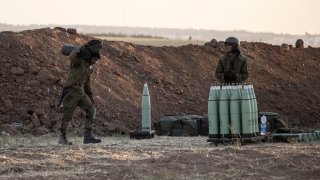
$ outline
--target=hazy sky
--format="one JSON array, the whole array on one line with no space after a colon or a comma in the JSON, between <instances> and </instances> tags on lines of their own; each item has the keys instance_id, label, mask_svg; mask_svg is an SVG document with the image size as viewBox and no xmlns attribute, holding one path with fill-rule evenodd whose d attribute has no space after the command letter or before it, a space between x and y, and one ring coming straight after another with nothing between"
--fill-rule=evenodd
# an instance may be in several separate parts
<instances>
[{"instance_id":1,"label":"hazy sky","mask_svg":"<svg viewBox=\"0 0 320 180\"><path fill-rule=\"evenodd\" d=\"M211 29L216 30L245 30L255 32L271 32L280 33L303 34L306 32L313 34L320 34L320 0L2 0L0 11L0 22L2 23L26 25L31 24L71 24L94 25L119 26L157 27L176 28Z\"/></svg>"}]
</instances>

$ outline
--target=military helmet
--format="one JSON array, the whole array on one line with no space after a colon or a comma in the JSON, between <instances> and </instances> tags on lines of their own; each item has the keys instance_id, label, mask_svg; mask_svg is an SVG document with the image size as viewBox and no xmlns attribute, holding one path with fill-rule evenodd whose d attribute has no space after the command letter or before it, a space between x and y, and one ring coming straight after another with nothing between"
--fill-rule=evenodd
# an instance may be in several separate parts
<instances>
[{"instance_id":1,"label":"military helmet","mask_svg":"<svg viewBox=\"0 0 320 180\"><path fill-rule=\"evenodd\" d=\"M232 44L230 45L236 44L239 48L240 44L240 41L235 37L229 37L225 40L225 44Z\"/></svg>"},{"instance_id":2,"label":"military helmet","mask_svg":"<svg viewBox=\"0 0 320 180\"><path fill-rule=\"evenodd\" d=\"M99 40L91 40L87 43L86 47L87 46L92 54L99 54L100 49L101 51L102 46L102 42Z\"/></svg>"}]
</instances>

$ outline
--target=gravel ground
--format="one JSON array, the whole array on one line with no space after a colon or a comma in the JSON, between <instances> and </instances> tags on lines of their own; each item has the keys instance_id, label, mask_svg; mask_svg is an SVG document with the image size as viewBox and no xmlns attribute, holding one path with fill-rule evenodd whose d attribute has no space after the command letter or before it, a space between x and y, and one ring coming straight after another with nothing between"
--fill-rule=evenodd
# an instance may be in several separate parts
<instances>
[{"instance_id":1,"label":"gravel ground","mask_svg":"<svg viewBox=\"0 0 320 180\"><path fill-rule=\"evenodd\" d=\"M128 136L102 137L102 144L88 145L82 145L82 138L74 135L69 138L75 143L71 146L61 146L56 143L58 137L55 133L38 137L29 136L21 137L0 137L0 179L105 179L320 179L320 145L319 141L308 143L263 143L240 146L235 144L214 146L206 142L207 137L177 137L157 136L153 139L143 140L130 140Z\"/></svg>"}]
</instances>

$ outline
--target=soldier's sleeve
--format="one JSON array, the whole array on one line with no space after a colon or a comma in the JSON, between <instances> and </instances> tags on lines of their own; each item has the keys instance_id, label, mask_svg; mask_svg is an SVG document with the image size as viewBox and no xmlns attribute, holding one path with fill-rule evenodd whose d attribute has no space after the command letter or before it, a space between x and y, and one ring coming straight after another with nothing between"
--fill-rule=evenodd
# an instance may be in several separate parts
<instances>
[{"instance_id":1,"label":"soldier's sleeve","mask_svg":"<svg viewBox=\"0 0 320 180\"><path fill-rule=\"evenodd\" d=\"M85 92L90 98L93 97L93 94L91 89L90 76L86 81L84 85L84 88Z\"/></svg>"},{"instance_id":2,"label":"soldier's sleeve","mask_svg":"<svg viewBox=\"0 0 320 180\"><path fill-rule=\"evenodd\" d=\"M249 75L248 72L247 63L246 58L244 58L241 68L241 81L243 82L247 80Z\"/></svg>"},{"instance_id":3,"label":"soldier's sleeve","mask_svg":"<svg viewBox=\"0 0 320 180\"><path fill-rule=\"evenodd\" d=\"M222 59L220 57L218 64L216 68L215 75L215 76L221 83L225 82L224 77L224 68L222 63Z\"/></svg>"},{"instance_id":4,"label":"soldier's sleeve","mask_svg":"<svg viewBox=\"0 0 320 180\"><path fill-rule=\"evenodd\" d=\"M71 62L71 66L78 66L80 63L80 58L77 57L78 53L79 53L81 48L79 47L77 47L70 53L69 58Z\"/></svg>"},{"instance_id":5,"label":"soldier's sleeve","mask_svg":"<svg viewBox=\"0 0 320 180\"><path fill-rule=\"evenodd\" d=\"M90 100L93 96L93 94L91 88L90 75L85 82L84 87L85 92L90 98Z\"/></svg>"}]
</instances>

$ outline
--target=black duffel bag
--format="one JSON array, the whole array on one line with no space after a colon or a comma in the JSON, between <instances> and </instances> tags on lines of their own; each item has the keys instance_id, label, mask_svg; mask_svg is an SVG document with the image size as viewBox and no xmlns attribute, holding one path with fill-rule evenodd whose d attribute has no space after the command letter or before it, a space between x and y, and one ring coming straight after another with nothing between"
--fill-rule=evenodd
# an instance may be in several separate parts
<instances>
[{"instance_id":1,"label":"black duffel bag","mask_svg":"<svg viewBox=\"0 0 320 180\"><path fill-rule=\"evenodd\" d=\"M171 136L191 136L204 135L208 135L208 124L207 119L202 116L196 115L166 115L161 117L160 117L158 121L154 123L155 127L155 131L157 135L162 136L162 135Z\"/></svg>"}]
</instances>

